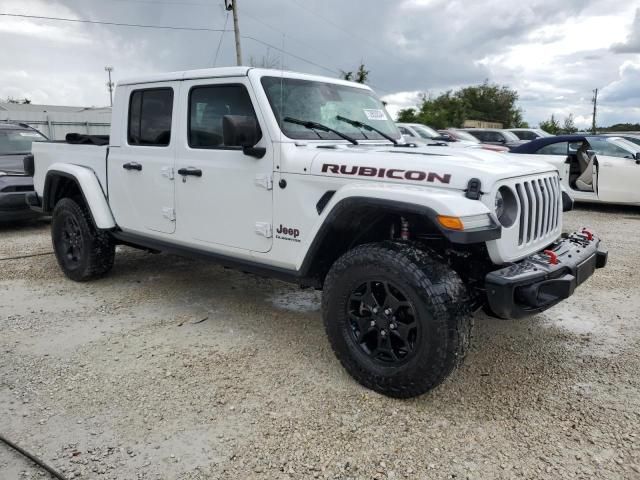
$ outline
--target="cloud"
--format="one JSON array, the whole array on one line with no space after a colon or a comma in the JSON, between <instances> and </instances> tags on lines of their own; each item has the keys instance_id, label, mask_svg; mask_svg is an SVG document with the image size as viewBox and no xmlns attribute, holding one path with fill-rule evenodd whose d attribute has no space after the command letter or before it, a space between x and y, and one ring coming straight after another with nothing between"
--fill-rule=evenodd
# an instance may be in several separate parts
<instances>
[{"instance_id":1,"label":"cloud","mask_svg":"<svg viewBox=\"0 0 640 480\"><path fill-rule=\"evenodd\" d=\"M640 53L640 7L635 12L635 16L630 28L630 31L625 41L613 44L611 50L617 53Z\"/></svg>"},{"instance_id":2,"label":"cloud","mask_svg":"<svg viewBox=\"0 0 640 480\"><path fill-rule=\"evenodd\" d=\"M390 113L419 103L418 92L436 93L449 89L480 83L486 79L517 88L526 119L534 124L555 112L589 116L591 89L605 87L623 81L621 66L632 57L612 54L613 44L631 44L638 26L627 32L637 7L612 0L528 0L486 0L477 3L464 0L401 0L386 2L328 0L311 2L302 0L278 0L277 4L256 0L243 0L240 4L240 24L244 59L277 58L292 70L337 77L340 70L353 71L362 60L370 72L370 83L389 104ZM108 102L104 65L114 65L114 80L146 73L212 67L218 44L222 40L217 66L234 65L233 33L159 30L0 17L0 96L29 96L33 101L78 105L103 105ZM36 15L158 25L223 28L226 14L221 2L205 0L159 1L3 0L0 11ZM637 113L625 106L611 117L625 122ZM610 98L629 92L626 81L609 89ZM283 56L279 48L292 54Z\"/></svg>"},{"instance_id":3,"label":"cloud","mask_svg":"<svg viewBox=\"0 0 640 480\"><path fill-rule=\"evenodd\" d=\"M640 105L640 62L636 63L631 61L626 61L620 68L619 79L611 83L602 89L600 99L605 102L619 104L621 103L630 106Z\"/></svg>"}]
</instances>

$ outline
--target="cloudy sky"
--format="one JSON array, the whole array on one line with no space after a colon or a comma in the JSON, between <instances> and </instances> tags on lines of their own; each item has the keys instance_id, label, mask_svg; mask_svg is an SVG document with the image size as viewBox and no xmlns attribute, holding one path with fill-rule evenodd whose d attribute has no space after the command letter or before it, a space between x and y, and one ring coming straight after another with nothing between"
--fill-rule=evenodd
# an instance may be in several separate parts
<instances>
[{"instance_id":1,"label":"cloudy sky","mask_svg":"<svg viewBox=\"0 0 640 480\"><path fill-rule=\"evenodd\" d=\"M340 70L353 70L362 60L371 72L370 83L388 103L390 112L415 104L420 91L435 94L447 89L479 83L486 79L516 88L527 120L534 125L554 112L561 119L572 112L579 126L590 124L592 89L600 88L599 125L640 121L640 0L368 0L238 0L244 63L263 61L293 70L336 76ZM203 30L176 30L79 23L0 16L0 97L28 97L35 103L75 105L107 105L105 65L114 65L114 79L147 73L235 64L233 33ZM221 30L232 30L232 19L227 17L222 0L1 0L0 12L94 21Z\"/></svg>"}]
</instances>

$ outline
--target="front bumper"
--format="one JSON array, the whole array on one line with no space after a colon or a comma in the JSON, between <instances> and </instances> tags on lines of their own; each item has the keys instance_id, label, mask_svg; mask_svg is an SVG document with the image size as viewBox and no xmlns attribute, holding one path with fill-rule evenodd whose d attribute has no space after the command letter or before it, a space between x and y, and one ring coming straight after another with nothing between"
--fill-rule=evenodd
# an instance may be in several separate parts
<instances>
[{"instance_id":1,"label":"front bumper","mask_svg":"<svg viewBox=\"0 0 640 480\"><path fill-rule=\"evenodd\" d=\"M17 176L0 176L0 220L6 221L33 218L38 216L39 214L33 211L26 202L26 195L33 192L33 179L30 177L15 175Z\"/></svg>"},{"instance_id":2,"label":"front bumper","mask_svg":"<svg viewBox=\"0 0 640 480\"><path fill-rule=\"evenodd\" d=\"M485 285L490 309L498 317L507 319L520 318L544 311L572 295L576 287L582 283L594 273L595 269L604 267L607 262L607 251L600 248L600 239L587 230L583 229L559 240L546 249L509 266L489 273L485 278Z\"/></svg>"}]
</instances>

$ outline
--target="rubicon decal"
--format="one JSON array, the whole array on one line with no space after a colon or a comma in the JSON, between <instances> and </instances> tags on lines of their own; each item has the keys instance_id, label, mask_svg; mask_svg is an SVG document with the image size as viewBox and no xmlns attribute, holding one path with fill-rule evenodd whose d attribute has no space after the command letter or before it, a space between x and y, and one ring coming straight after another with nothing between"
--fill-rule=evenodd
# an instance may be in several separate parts
<instances>
[{"instance_id":1,"label":"rubicon decal","mask_svg":"<svg viewBox=\"0 0 640 480\"><path fill-rule=\"evenodd\" d=\"M407 170L391 168L389 169L364 166L327 164L322 164L322 173L331 173L345 175L354 175L366 177L372 177L396 179L401 180L424 181L433 183L437 182L445 184L449 184L451 179L451 174L441 174L433 172L429 172L414 170Z\"/></svg>"},{"instance_id":2,"label":"rubicon decal","mask_svg":"<svg viewBox=\"0 0 640 480\"><path fill-rule=\"evenodd\" d=\"M299 242L301 241L297 238L301 235L299 229L287 227L281 224L280 224L276 232L275 238L279 239L288 240L290 241Z\"/></svg>"}]
</instances>

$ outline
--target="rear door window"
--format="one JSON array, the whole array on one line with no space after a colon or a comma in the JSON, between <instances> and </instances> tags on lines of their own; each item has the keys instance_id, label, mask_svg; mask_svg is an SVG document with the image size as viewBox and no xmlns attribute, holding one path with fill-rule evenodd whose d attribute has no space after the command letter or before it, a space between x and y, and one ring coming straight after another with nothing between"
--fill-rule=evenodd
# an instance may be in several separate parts
<instances>
[{"instance_id":1,"label":"rear door window","mask_svg":"<svg viewBox=\"0 0 640 480\"><path fill-rule=\"evenodd\" d=\"M171 138L171 131L173 100L173 88L158 88L156 89L136 90L131 93L129 108L128 144L138 146L168 146Z\"/></svg>"}]
</instances>

